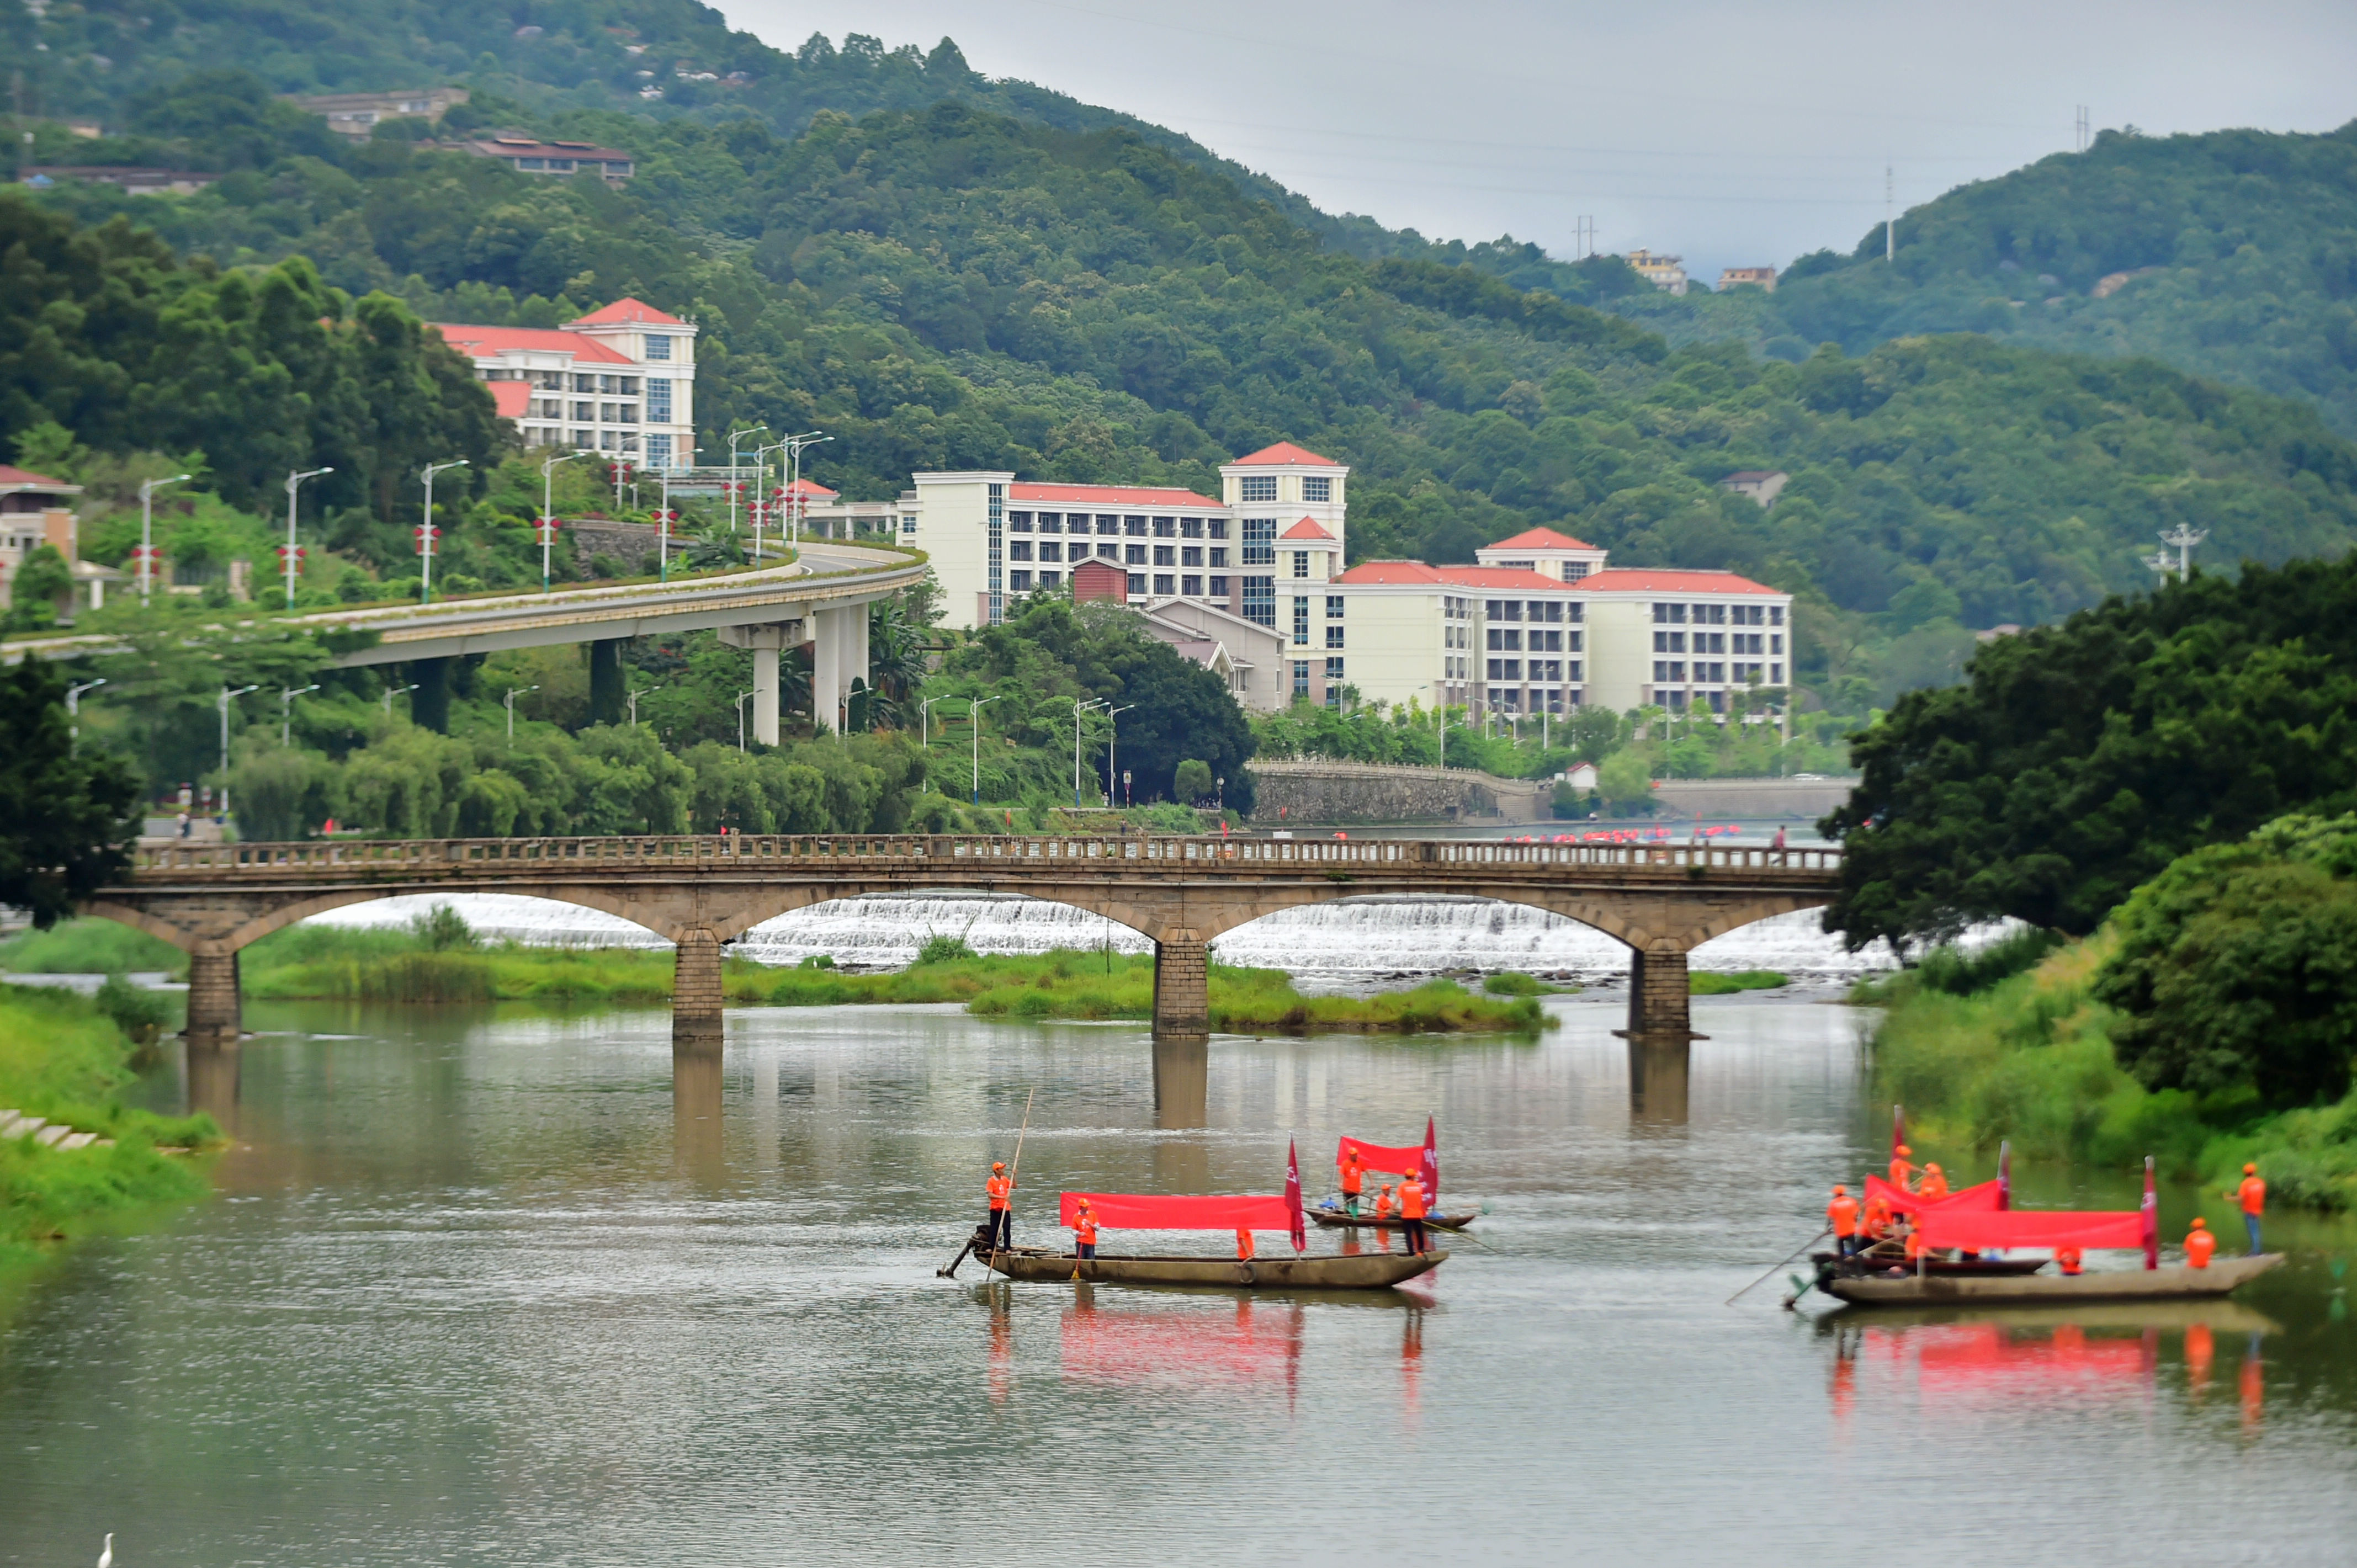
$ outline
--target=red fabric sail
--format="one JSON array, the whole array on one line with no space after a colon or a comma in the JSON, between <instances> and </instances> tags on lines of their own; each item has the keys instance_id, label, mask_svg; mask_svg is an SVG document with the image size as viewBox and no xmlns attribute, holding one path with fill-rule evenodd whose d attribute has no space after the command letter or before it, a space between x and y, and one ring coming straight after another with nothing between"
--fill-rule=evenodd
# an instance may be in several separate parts
<instances>
[{"instance_id":1,"label":"red fabric sail","mask_svg":"<svg viewBox=\"0 0 2357 1568\"><path fill-rule=\"evenodd\" d=\"M1061 1194L1060 1223L1068 1228L1074 1223L1078 1200L1087 1198L1101 1228L1124 1230L1249 1230L1290 1232L1295 1229L1297 1210L1283 1195L1250 1196L1156 1196L1066 1192Z\"/></svg>"},{"instance_id":2,"label":"red fabric sail","mask_svg":"<svg viewBox=\"0 0 2357 1568\"><path fill-rule=\"evenodd\" d=\"M2134 1249L2144 1245L2144 1220L2138 1211L1997 1210L1953 1211L1941 1204L1921 1212L1916 1224L1926 1247L1979 1250L2030 1248Z\"/></svg>"},{"instance_id":3,"label":"red fabric sail","mask_svg":"<svg viewBox=\"0 0 2357 1568\"><path fill-rule=\"evenodd\" d=\"M1401 1175L1422 1171L1426 1152L1423 1145L1395 1147L1377 1145L1345 1135L1340 1139L1336 1158L1338 1167L1352 1149L1356 1149L1365 1168L1380 1174Z\"/></svg>"},{"instance_id":4,"label":"red fabric sail","mask_svg":"<svg viewBox=\"0 0 2357 1568\"><path fill-rule=\"evenodd\" d=\"M1992 1180L1953 1191L1947 1197L1927 1207L1920 1196L1903 1191L1878 1176L1868 1175L1864 1184L1867 1202L1879 1196L1894 1212L1912 1214L1932 1209L1957 1212L1999 1211L2004 1208L2004 1194L2001 1183Z\"/></svg>"}]
</instances>

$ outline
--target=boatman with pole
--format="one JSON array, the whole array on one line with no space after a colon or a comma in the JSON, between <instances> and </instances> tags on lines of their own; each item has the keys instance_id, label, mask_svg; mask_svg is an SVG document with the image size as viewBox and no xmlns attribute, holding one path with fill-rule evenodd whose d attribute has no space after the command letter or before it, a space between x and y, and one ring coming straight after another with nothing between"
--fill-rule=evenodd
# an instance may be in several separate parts
<instances>
[{"instance_id":1,"label":"boatman with pole","mask_svg":"<svg viewBox=\"0 0 2357 1568\"><path fill-rule=\"evenodd\" d=\"M2248 1236L2249 1256L2258 1256L2261 1251L2261 1223L2264 1212L2266 1188L2265 1181L2257 1175L2255 1165L2247 1163L2244 1166L2244 1178L2235 1190L2226 1195L2237 1199Z\"/></svg>"},{"instance_id":2,"label":"boatman with pole","mask_svg":"<svg viewBox=\"0 0 2357 1568\"><path fill-rule=\"evenodd\" d=\"M1076 1245L1076 1260L1093 1260L1097 1251L1098 1221L1087 1198L1083 1197L1079 1200L1073 1221Z\"/></svg>"},{"instance_id":3,"label":"boatman with pole","mask_svg":"<svg viewBox=\"0 0 2357 1568\"><path fill-rule=\"evenodd\" d=\"M1358 1147L1354 1144L1349 1148L1340 1165L1340 1192L1347 1213L1354 1219L1358 1216L1363 1183L1363 1165Z\"/></svg>"},{"instance_id":4,"label":"boatman with pole","mask_svg":"<svg viewBox=\"0 0 2357 1568\"><path fill-rule=\"evenodd\" d=\"M1857 1250L1859 1207L1857 1200L1847 1196L1846 1185L1835 1185L1827 1210L1828 1219L1835 1239L1837 1254L1844 1257L1849 1256Z\"/></svg>"},{"instance_id":5,"label":"boatman with pole","mask_svg":"<svg viewBox=\"0 0 2357 1568\"><path fill-rule=\"evenodd\" d=\"M1426 1251L1426 1240L1425 1189L1418 1173L1409 1173L1399 1185L1400 1211L1407 1251L1411 1255L1419 1255Z\"/></svg>"},{"instance_id":6,"label":"boatman with pole","mask_svg":"<svg viewBox=\"0 0 2357 1568\"><path fill-rule=\"evenodd\" d=\"M1011 1197L1015 1182L1006 1174L1006 1162L994 1162L986 1187L988 1198L988 1229L990 1243L994 1250L1012 1249Z\"/></svg>"}]
</instances>

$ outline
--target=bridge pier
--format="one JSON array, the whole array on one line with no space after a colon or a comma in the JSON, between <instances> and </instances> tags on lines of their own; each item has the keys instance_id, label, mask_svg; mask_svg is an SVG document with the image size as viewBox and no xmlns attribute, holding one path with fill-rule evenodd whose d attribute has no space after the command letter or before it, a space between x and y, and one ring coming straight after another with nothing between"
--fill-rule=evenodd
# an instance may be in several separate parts
<instances>
[{"instance_id":1,"label":"bridge pier","mask_svg":"<svg viewBox=\"0 0 2357 1568\"><path fill-rule=\"evenodd\" d=\"M721 947L711 928L699 926L687 929L676 942L673 1012L673 1039L675 1052L709 1046L716 1048L722 1040L724 995Z\"/></svg>"},{"instance_id":2,"label":"bridge pier","mask_svg":"<svg viewBox=\"0 0 2357 1568\"><path fill-rule=\"evenodd\" d=\"M1171 928L1156 940L1153 1032L1157 1036L1208 1035L1208 947L1191 928Z\"/></svg>"},{"instance_id":3,"label":"bridge pier","mask_svg":"<svg viewBox=\"0 0 2357 1568\"><path fill-rule=\"evenodd\" d=\"M211 953L195 952L190 957L187 1015L183 1034L192 1047L234 1047L242 1035L239 955L233 951Z\"/></svg>"},{"instance_id":4,"label":"bridge pier","mask_svg":"<svg viewBox=\"0 0 2357 1568\"><path fill-rule=\"evenodd\" d=\"M627 720L627 688L620 656L625 639L604 639L587 643L589 690L589 723L619 725Z\"/></svg>"},{"instance_id":5,"label":"bridge pier","mask_svg":"<svg viewBox=\"0 0 2357 1568\"><path fill-rule=\"evenodd\" d=\"M450 660L447 656L415 660L410 662L409 670L417 689L411 694L411 715L415 725L443 734L449 732Z\"/></svg>"},{"instance_id":6,"label":"bridge pier","mask_svg":"<svg viewBox=\"0 0 2357 1568\"><path fill-rule=\"evenodd\" d=\"M1690 980L1687 950L1674 947L1658 946L1652 949L1633 948L1629 991L1628 1027L1617 1033L1632 1041L1654 1045L1683 1044L1699 1036L1691 1030Z\"/></svg>"}]
</instances>

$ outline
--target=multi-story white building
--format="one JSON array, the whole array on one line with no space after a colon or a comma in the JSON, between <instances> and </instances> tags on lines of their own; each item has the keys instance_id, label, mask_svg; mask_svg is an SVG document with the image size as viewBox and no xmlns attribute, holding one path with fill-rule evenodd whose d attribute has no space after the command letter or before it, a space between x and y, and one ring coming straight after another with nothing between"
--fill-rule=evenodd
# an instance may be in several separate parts
<instances>
[{"instance_id":1,"label":"multi-story white building","mask_svg":"<svg viewBox=\"0 0 2357 1568\"><path fill-rule=\"evenodd\" d=\"M1523 569L1566 582L1577 581L1604 568L1608 552L1543 526L1530 530L1476 551L1476 561L1482 565Z\"/></svg>"},{"instance_id":2,"label":"multi-story white building","mask_svg":"<svg viewBox=\"0 0 2357 1568\"><path fill-rule=\"evenodd\" d=\"M1601 571L1582 581L1591 639L1595 677L1588 700L1618 710L1657 705L1673 712L1733 713L1751 690L1780 691L1789 686L1792 596L1727 571L1623 569Z\"/></svg>"},{"instance_id":3,"label":"multi-story white building","mask_svg":"<svg viewBox=\"0 0 2357 1568\"><path fill-rule=\"evenodd\" d=\"M918 473L900 505L900 538L929 553L952 624L968 628L999 623L1010 602L1036 590L1061 586L1074 564L1091 559L1118 564L1127 572L1132 603L1178 597L1211 605L1262 627L1275 628L1292 585L1326 582L1339 573L1346 542L1348 467L1283 443L1222 467L1222 499L1178 489L1018 482L1012 473L982 471Z\"/></svg>"},{"instance_id":4,"label":"multi-story white building","mask_svg":"<svg viewBox=\"0 0 2357 1568\"><path fill-rule=\"evenodd\" d=\"M526 446L558 446L626 456L651 471L692 467L695 455L694 388L697 327L627 297L552 330L435 323L445 341L470 358L497 401L500 413L517 426Z\"/></svg>"}]
</instances>

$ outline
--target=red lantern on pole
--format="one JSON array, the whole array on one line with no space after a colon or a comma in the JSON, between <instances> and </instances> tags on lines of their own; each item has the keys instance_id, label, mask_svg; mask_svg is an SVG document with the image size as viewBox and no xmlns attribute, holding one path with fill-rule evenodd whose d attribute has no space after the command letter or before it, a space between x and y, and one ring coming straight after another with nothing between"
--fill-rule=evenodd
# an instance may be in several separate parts
<instances>
[{"instance_id":1,"label":"red lantern on pole","mask_svg":"<svg viewBox=\"0 0 2357 1568\"><path fill-rule=\"evenodd\" d=\"M430 553L432 542L441 538L443 532L438 527L430 529L422 525L412 530L415 538L414 552L422 556Z\"/></svg>"},{"instance_id":2,"label":"red lantern on pole","mask_svg":"<svg viewBox=\"0 0 2357 1568\"><path fill-rule=\"evenodd\" d=\"M544 547L552 547L556 541L557 532L564 524L562 520L554 516L544 516L536 520L535 527L539 543Z\"/></svg>"}]
</instances>

